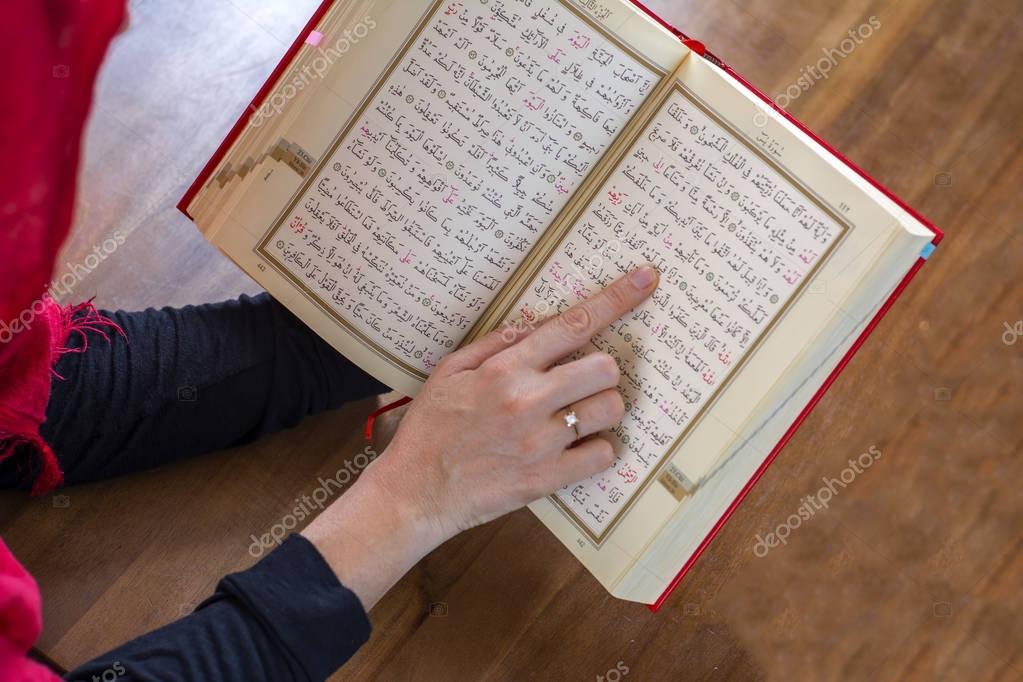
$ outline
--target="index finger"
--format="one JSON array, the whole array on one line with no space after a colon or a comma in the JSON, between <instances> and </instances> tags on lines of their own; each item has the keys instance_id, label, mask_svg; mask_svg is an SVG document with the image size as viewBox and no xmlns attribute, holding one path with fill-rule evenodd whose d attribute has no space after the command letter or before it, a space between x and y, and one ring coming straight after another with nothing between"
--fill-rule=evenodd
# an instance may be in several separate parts
<instances>
[{"instance_id":1,"label":"index finger","mask_svg":"<svg viewBox=\"0 0 1023 682\"><path fill-rule=\"evenodd\" d=\"M578 350L617 319L644 301L657 288L658 274L653 266L645 265L622 277L588 299L573 306L557 317L550 320L521 342L507 351L520 354L525 363L538 368L545 368Z\"/></svg>"}]
</instances>

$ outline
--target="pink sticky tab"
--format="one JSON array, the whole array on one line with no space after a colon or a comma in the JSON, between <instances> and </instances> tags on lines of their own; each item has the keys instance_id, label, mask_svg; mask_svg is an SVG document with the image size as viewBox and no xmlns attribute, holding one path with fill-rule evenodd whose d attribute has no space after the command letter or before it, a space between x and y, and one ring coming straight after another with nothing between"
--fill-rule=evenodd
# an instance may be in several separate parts
<instances>
[{"instance_id":1,"label":"pink sticky tab","mask_svg":"<svg viewBox=\"0 0 1023 682\"><path fill-rule=\"evenodd\" d=\"M315 46L319 46L324 36L321 32L315 30L310 33L305 42L310 45Z\"/></svg>"}]
</instances>

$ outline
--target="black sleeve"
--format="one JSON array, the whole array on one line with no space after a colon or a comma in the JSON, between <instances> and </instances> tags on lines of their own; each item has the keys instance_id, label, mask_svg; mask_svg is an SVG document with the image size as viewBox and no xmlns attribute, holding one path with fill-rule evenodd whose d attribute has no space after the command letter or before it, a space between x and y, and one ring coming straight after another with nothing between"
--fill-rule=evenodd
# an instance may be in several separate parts
<instances>
[{"instance_id":1,"label":"black sleeve","mask_svg":"<svg viewBox=\"0 0 1023 682\"><path fill-rule=\"evenodd\" d=\"M134 312L102 313L123 330L124 335L88 324L88 310L74 318L85 329L68 337L67 351L56 364L45 418L40 433L56 454L64 474L65 485L83 484L162 466L189 457L247 444L265 435L295 426L305 417L337 408L348 402L388 392L388 388L346 359L266 293L221 303ZM37 474L35 453L23 446L15 456L0 461L0 488L30 488Z\"/></svg>"},{"instance_id":2,"label":"black sleeve","mask_svg":"<svg viewBox=\"0 0 1023 682\"><path fill-rule=\"evenodd\" d=\"M119 682L138 681L168 682L172 681L277 682L323 680L335 672L368 640L371 628L365 611L357 596L341 584L316 548L301 535L293 535L274 551L249 570L224 577L213 595L185 618L136 639L72 671L64 678L70 681L116 678Z\"/></svg>"}]
</instances>

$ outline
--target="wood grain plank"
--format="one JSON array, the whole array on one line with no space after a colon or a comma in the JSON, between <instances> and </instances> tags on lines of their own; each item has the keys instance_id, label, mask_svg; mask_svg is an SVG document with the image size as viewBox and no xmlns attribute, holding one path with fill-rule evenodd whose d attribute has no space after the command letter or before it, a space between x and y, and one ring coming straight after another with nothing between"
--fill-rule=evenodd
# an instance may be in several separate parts
<instances>
[{"instance_id":1,"label":"wood grain plank","mask_svg":"<svg viewBox=\"0 0 1023 682\"><path fill-rule=\"evenodd\" d=\"M1023 171L1023 8L1016 2L834 0L757 3L658 0L651 5L772 95L780 94L848 32L875 17L881 28L788 105L791 111L948 231L949 237L659 615L609 597L528 511L518 513L452 540L421 562L372 612L376 634L337 680L590 679L627 667L626 679L1014 680L1023 676L1023 562L1021 478L1023 343L1003 343L1004 324L1023 318L1023 233L1019 187ZM252 564L249 535L263 532L362 447L359 426L373 401L365 401L249 447L124 479L68 491L66 501L0 495L0 527L6 540L41 583L45 605L44 653L68 667L177 616L207 595L220 575ZM89 135L78 229L60 261L74 263L116 229L129 238L75 293L111 307L133 308L224 299L256 287L213 250L171 206L269 71L316 2L152 0L140 4L134 27L111 54ZM764 559L754 556L751 546L871 445L882 457Z\"/></svg>"}]
</instances>

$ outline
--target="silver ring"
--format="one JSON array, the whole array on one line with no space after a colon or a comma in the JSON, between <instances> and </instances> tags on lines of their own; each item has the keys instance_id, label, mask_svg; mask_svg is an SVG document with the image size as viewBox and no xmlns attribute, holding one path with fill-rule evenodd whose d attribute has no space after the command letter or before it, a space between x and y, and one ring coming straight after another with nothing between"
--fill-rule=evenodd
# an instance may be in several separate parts
<instances>
[{"instance_id":1,"label":"silver ring","mask_svg":"<svg viewBox=\"0 0 1023 682\"><path fill-rule=\"evenodd\" d=\"M570 409L565 412L564 419L567 426L573 429L576 435L578 441L581 437L578 426L579 422L579 418L574 410Z\"/></svg>"}]
</instances>

